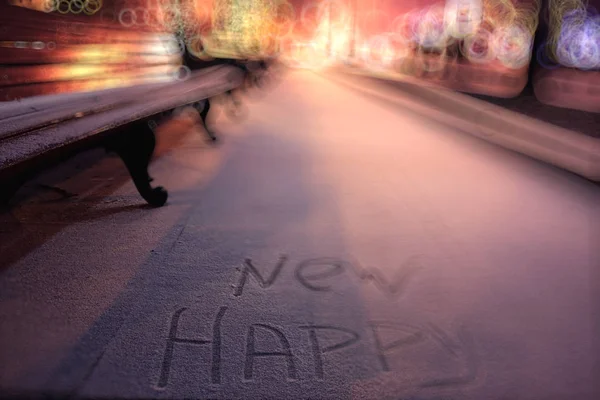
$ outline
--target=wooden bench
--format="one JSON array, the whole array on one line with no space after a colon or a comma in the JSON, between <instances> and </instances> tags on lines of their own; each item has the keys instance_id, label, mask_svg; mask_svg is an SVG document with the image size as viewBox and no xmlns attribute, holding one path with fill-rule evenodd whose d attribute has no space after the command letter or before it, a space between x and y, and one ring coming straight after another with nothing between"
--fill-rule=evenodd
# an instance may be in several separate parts
<instances>
[{"instance_id":1,"label":"wooden bench","mask_svg":"<svg viewBox=\"0 0 600 400\"><path fill-rule=\"evenodd\" d=\"M152 206L164 206L168 196L163 187L151 187L148 167L155 145L154 126L178 108L192 105L196 108L206 128L206 118L210 108L210 98L224 93L233 103L240 104L232 92L245 86L249 80L248 60L235 60L239 54L212 54L213 60L194 59L172 33L147 27L125 27L116 22L105 21L101 15L46 13L33 10L25 2L21 8L0 2L0 204L7 204L22 184L50 163L59 162L77 152L94 147L103 147L118 154L125 163L141 196ZM212 141L217 138L207 129Z\"/></svg>"},{"instance_id":2,"label":"wooden bench","mask_svg":"<svg viewBox=\"0 0 600 400\"><path fill-rule=\"evenodd\" d=\"M237 88L244 82L245 71L232 65L218 65L191 72L186 80L173 82L148 84L86 93L75 93L33 97L18 101L0 103L0 202L6 204L23 183L51 162L59 162L77 152L94 147L103 147L118 154L128 169L140 195L152 206L161 206L165 204L168 196L167 191L161 187L152 187L148 169L155 145L155 134L149 121L160 119L169 111L181 106L190 105Z\"/></svg>"}]
</instances>

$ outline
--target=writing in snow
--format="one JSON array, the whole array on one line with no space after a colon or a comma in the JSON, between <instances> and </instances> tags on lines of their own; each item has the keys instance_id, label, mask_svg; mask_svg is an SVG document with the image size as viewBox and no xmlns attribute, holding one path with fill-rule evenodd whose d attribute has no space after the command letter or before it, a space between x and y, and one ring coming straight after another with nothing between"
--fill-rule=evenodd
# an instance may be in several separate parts
<instances>
[{"instance_id":1,"label":"writing in snow","mask_svg":"<svg viewBox=\"0 0 600 400\"><path fill-rule=\"evenodd\" d=\"M243 330L245 338L235 340L222 332L229 307L221 306L216 314L211 328L206 327L184 334L180 332L181 321L192 316L194 311L185 307L178 308L171 316L157 387L165 388L169 383L173 363L177 363L177 354L202 351L210 353L210 360L205 371L211 384L220 385L222 377L222 367L225 362L240 365L241 379L248 381L255 379L257 368L279 368L286 380L311 379L325 379L327 375L327 359L331 353L347 351L350 356L354 347L364 345L371 350L373 367L387 372L393 370L394 361L402 348L418 346L435 346L440 355L455 364L457 371L450 376L424 377L418 386L427 387L467 384L475 379L477 371L469 335L464 329L452 335L433 324L421 326L390 321L368 321L366 329L352 329L326 322L282 327L277 324L265 323L252 323L233 327L237 331ZM349 271L363 281L372 282L382 291L395 296L402 292L412 274L420 268L413 258L403 264L395 280L390 281L376 269L359 269L347 262L333 258L316 258L298 262L295 271L295 279L306 289L318 292L330 291L334 279ZM246 259L240 271L233 293L234 297L242 296L245 285L252 279L264 290L276 282L288 259L283 255L269 273L261 273L250 259ZM225 347L238 346L237 354L243 354L242 360L222 359ZM298 357L304 357L303 364L309 363L312 367L310 375L301 376ZM298 342L298 332L302 332L303 342ZM290 337L297 338L295 343Z\"/></svg>"}]
</instances>

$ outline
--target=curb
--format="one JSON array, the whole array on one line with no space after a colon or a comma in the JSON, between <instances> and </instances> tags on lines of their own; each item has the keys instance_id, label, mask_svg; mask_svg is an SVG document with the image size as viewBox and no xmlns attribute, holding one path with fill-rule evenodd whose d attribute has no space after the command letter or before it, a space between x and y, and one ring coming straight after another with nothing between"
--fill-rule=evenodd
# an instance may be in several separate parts
<instances>
[{"instance_id":1,"label":"curb","mask_svg":"<svg viewBox=\"0 0 600 400\"><path fill-rule=\"evenodd\" d=\"M402 92L403 96L399 96L398 89L390 85L388 79L371 76L363 72L350 71L338 69L334 71L324 71L323 76L344 85L393 103L416 112L423 112L428 116L457 128L471 135L495 144L567 170L595 182L600 182L600 139L592 137L559 127L456 92L443 88L436 87L431 84L423 84L412 78L397 80L398 84L406 85L411 93ZM357 83L357 79L381 84L381 88L373 89Z\"/></svg>"},{"instance_id":2,"label":"curb","mask_svg":"<svg viewBox=\"0 0 600 400\"><path fill-rule=\"evenodd\" d=\"M552 106L582 110L592 113L600 113L600 72L596 71L582 71L565 69L547 70L539 68L534 72L533 85L536 96L542 103Z\"/></svg>"}]
</instances>

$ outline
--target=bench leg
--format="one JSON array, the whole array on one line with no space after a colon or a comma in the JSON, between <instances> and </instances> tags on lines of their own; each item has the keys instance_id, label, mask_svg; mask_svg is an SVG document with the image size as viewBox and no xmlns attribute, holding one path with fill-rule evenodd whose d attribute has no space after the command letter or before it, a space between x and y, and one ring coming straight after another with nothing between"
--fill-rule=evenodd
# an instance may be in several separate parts
<instances>
[{"instance_id":1,"label":"bench leg","mask_svg":"<svg viewBox=\"0 0 600 400\"><path fill-rule=\"evenodd\" d=\"M167 191L161 187L152 188L150 184L152 180L148 172L148 167L154 151L156 143L155 134L149 125L144 121L139 121L133 126L129 132L125 132L112 139L106 146L107 150L115 152L122 159L128 170L139 193L151 206L160 207L166 203L168 196Z\"/></svg>"},{"instance_id":2,"label":"bench leg","mask_svg":"<svg viewBox=\"0 0 600 400\"><path fill-rule=\"evenodd\" d=\"M226 94L229 101L226 105L225 112L230 119L236 121L240 121L246 117L247 111L242 101L238 97L234 91L228 91Z\"/></svg>"},{"instance_id":3,"label":"bench leg","mask_svg":"<svg viewBox=\"0 0 600 400\"><path fill-rule=\"evenodd\" d=\"M214 142L218 139L215 134L208 128L207 123L207 118L210 108L210 99L205 99L203 107L199 105L203 103L197 103L194 105L199 114L205 131L209 137L210 140Z\"/></svg>"}]
</instances>

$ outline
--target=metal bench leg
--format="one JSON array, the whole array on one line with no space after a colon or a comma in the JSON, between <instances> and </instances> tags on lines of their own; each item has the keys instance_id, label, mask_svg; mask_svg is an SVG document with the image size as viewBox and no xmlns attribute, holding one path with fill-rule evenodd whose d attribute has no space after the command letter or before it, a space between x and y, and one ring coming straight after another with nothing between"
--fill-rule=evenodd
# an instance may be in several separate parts
<instances>
[{"instance_id":1,"label":"metal bench leg","mask_svg":"<svg viewBox=\"0 0 600 400\"><path fill-rule=\"evenodd\" d=\"M226 94L228 98L228 103L226 103L225 110L226 115L233 121L239 121L245 118L247 114L247 110L244 105L244 103L240 100L236 94L236 91L228 91Z\"/></svg>"},{"instance_id":2,"label":"metal bench leg","mask_svg":"<svg viewBox=\"0 0 600 400\"><path fill-rule=\"evenodd\" d=\"M204 129L211 141L213 141L213 142L217 140L217 136L208 128L207 123L207 118L210 108L210 99L206 99L203 103L203 107L199 107L201 103L196 103L195 106L196 109L199 113Z\"/></svg>"},{"instance_id":3,"label":"metal bench leg","mask_svg":"<svg viewBox=\"0 0 600 400\"><path fill-rule=\"evenodd\" d=\"M155 133L145 121L139 121L133 125L130 131L118 135L106 146L108 150L113 151L120 156L127 168L140 195L151 205L155 207L161 207L166 203L168 196L167 191L161 187L152 188L150 184L152 180L148 172L148 167L154 151L156 143Z\"/></svg>"}]
</instances>

